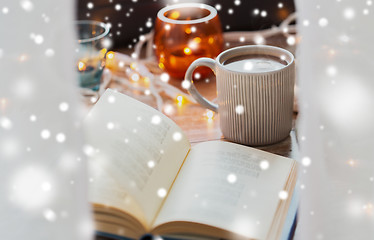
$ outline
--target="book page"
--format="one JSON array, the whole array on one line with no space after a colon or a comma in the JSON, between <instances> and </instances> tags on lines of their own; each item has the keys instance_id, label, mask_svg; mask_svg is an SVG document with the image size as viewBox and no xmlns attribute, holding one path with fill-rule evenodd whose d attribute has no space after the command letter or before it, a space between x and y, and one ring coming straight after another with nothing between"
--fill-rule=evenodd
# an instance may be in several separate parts
<instances>
[{"instance_id":1,"label":"book page","mask_svg":"<svg viewBox=\"0 0 374 240\"><path fill-rule=\"evenodd\" d=\"M279 192L283 190L293 165L294 160L236 144L218 141L214 141L198 144L192 148L155 223L155 226L168 222L179 221L190 221L209 225L255 239L265 239L267 235L280 200Z\"/></svg>"},{"instance_id":2,"label":"book page","mask_svg":"<svg viewBox=\"0 0 374 240\"><path fill-rule=\"evenodd\" d=\"M158 111L132 98L112 90L108 89L89 113L84 123L87 134L87 144L84 150L90 157L90 161L94 162L106 171L118 184L127 193L137 201L142 208L148 225L153 220L173 182L190 148L190 144L180 128L168 118Z\"/></svg>"},{"instance_id":3,"label":"book page","mask_svg":"<svg viewBox=\"0 0 374 240\"><path fill-rule=\"evenodd\" d=\"M89 174L90 178L89 185L89 201L97 205L105 207L107 206L119 209L138 219L145 227L147 224L144 215L143 211L139 205L125 189L118 184L116 180L111 176L99 165L92 161L89 166Z\"/></svg>"}]
</instances>

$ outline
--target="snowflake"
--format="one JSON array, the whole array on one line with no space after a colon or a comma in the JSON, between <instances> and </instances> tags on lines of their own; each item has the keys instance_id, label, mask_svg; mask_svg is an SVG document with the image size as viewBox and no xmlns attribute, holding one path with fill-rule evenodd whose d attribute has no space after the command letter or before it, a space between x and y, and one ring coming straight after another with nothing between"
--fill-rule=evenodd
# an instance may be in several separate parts
<instances>
[{"instance_id":1,"label":"snowflake","mask_svg":"<svg viewBox=\"0 0 374 240\"><path fill-rule=\"evenodd\" d=\"M0 126L4 129L8 130L12 128L13 125L11 120L10 119L6 117L2 117L1 119L0 117Z\"/></svg>"},{"instance_id":2,"label":"snowflake","mask_svg":"<svg viewBox=\"0 0 374 240\"><path fill-rule=\"evenodd\" d=\"M237 176L234 174L232 173L227 176L227 181L232 184L234 184L237 180Z\"/></svg>"},{"instance_id":3,"label":"snowflake","mask_svg":"<svg viewBox=\"0 0 374 240\"><path fill-rule=\"evenodd\" d=\"M311 159L308 157L303 157L301 161L302 164L307 167L308 165L309 167L311 163Z\"/></svg>"},{"instance_id":4,"label":"snowflake","mask_svg":"<svg viewBox=\"0 0 374 240\"><path fill-rule=\"evenodd\" d=\"M116 4L115 6L115 10L120 11L122 8L123 7L119 4Z\"/></svg>"},{"instance_id":5,"label":"snowflake","mask_svg":"<svg viewBox=\"0 0 374 240\"><path fill-rule=\"evenodd\" d=\"M93 9L94 5L92 2L88 2L87 5L88 10L89 9Z\"/></svg>"},{"instance_id":6,"label":"snowflake","mask_svg":"<svg viewBox=\"0 0 374 240\"><path fill-rule=\"evenodd\" d=\"M157 115L153 115L155 116L152 116L151 123L155 125L159 125L161 122L161 117Z\"/></svg>"},{"instance_id":7,"label":"snowflake","mask_svg":"<svg viewBox=\"0 0 374 240\"><path fill-rule=\"evenodd\" d=\"M239 114L239 115L244 113L244 106L242 105L238 105L235 109L236 113Z\"/></svg>"},{"instance_id":8,"label":"snowflake","mask_svg":"<svg viewBox=\"0 0 374 240\"><path fill-rule=\"evenodd\" d=\"M60 103L59 108L61 112L65 112L68 111L69 107L69 104L65 102L61 102L63 103Z\"/></svg>"},{"instance_id":9,"label":"snowflake","mask_svg":"<svg viewBox=\"0 0 374 240\"><path fill-rule=\"evenodd\" d=\"M41 131L41 135L42 139L49 139L49 138L51 134L49 130L45 129Z\"/></svg>"},{"instance_id":10,"label":"snowflake","mask_svg":"<svg viewBox=\"0 0 374 240\"><path fill-rule=\"evenodd\" d=\"M352 20L355 16L355 12L353 8L346 8L345 10L344 8L343 14L344 18L348 20Z\"/></svg>"},{"instance_id":11,"label":"snowflake","mask_svg":"<svg viewBox=\"0 0 374 240\"><path fill-rule=\"evenodd\" d=\"M310 22L307 20L303 20L303 25L305 26L309 26Z\"/></svg>"},{"instance_id":12,"label":"snowflake","mask_svg":"<svg viewBox=\"0 0 374 240\"><path fill-rule=\"evenodd\" d=\"M187 89L189 89L191 85L190 81L186 80L183 80L181 84L182 88Z\"/></svg>"},{"instance_id":13,"label":"snowflake","mask_svg":"<svg viewBox=\"0 0 374 240\"><path fill-rule=\"evenodd\" d=\"M160 76L161 81L166 82L168 82L170 78L170 76L166 73L162 73Z\"/></svg>"},{"instance_id":14,"label":"snowflake","mask_svg":"<svg viewBox=\"0 0 374 240\"><path fill-rule=\"evenodd\" d=\"M55 55L55 51L54 50L49 48L50 49L46 49L45 54L47 57L51 57Z\"/></svg>"},{"instance_id":15,"label":"snowflake","mask_svg":"<svg viewBox=\"0 0 374 240\"><path fill-rule=\"evenodd\" d=\"M287 40L287 44L290 45L295 45L296 41L296 38L293 36L288 36Z\"/></svg>"},{"instance_id":16,"label":"snowflake","mask_svg":"<svg viewBox=\"0 0 374 240\"><path fill-rule=\"evenodd\" d=\"M31 37L34 41L35 43L39 45L43 43L44 41L44 37L42 35L38 34L39 35L33 35L32 33Z\"/></svg>"},{"instance_id":17,"label":"snowflake","mask_svg":"<svg viewBox=\"0 0 374 240\"><path fill-rule=\"evenodd\" d=\"M116 99L115 96L112 95L108 97L108 102L111 103L115 103Z\"/></svg>"},{"instance_id":18,"label":"snowflake","mask_svg":"<svg viewBox=\"0 0 374 240\"><path fill-rule=\"evenodd\" d=\"M260 163L260 168L263 170L267 170L268 169L270 164L269 163L267 160L262 160Z\"/></svg>"},{"instance_id":19,"label":"snowflake","mask_svg":"<svg viewBox=\"0 0 374 240\"><path fill-rule=\"evenodd\" d=\"M30 115L30 117L29 118L31 122L35 122L37 119L38 118L34 115Z\"/></svg>"},{"instance_id":20,"label":"snowflake","mask_svg":"<svg viewBox=\"0 0 374 240\"><path fill-rule=\"evenodd\" d=\"M195 73L194 76L195 79L200 79L201 78L201 74L199 73Z\"/></svg>"},{"instance_id":21,"label":"snowflake","mask_svg":"<svg viewBox=\"0 0 374 240\"><path fill-rule=\"evenodd\" d=\"M21 6L24 10L29 12L32 11L34 7L32 2L29 0L22 0L20 3Z\"/></svg>"},{"instance_id":22,"label":"snowflake","mask_svg":"<svg viewBox=\"0 0 374 240\"><path fill-rule=\"evenodd\" d=\"M336 76L337 72L337 71L336 67L332 66L328 66L326 70L327 75L331 77L332 77Z\"/></svg>"},{"instance_id":23,"label":"snowflake","mask_svg":"<svg viewBox=\"0 0 374 240\"><path fill-rule=\"evenodd\" d=\"M180 132L177 132L173 133L173 140L177 142L181 140L182 138L182 134Z\"/></svg>"},{"instance_id":24,"label":"snowflake","mask_svg":"<svg viewBox=\"0 0 374 240\"><path fill-rule=\"evenodd\" d=\"M320 18L318 22L321 27L326 27L328 24L328 20L325 18Z\"/></svg>"},{"instance_id":25,"label":"snowflake","mask_svg":"<svg viewBox=\"0 0 374 240\"><path fill-rule=\"evenodd\" d=\"M164 198L167 194L167 193L166 189L162 188L159 188L161 189L158 189L157 194L160 198Z\"/></svg>"},{"instance_id":26,"label":"snowflake","mask_svg":"<svg viewBox=\"0 0 374 240\"><path fill-rule=\"evenodd\" d=\"M43 214L46 219L51 222L53 222L57 219L57 215L56 214L53 210L49 209L47 209L43 211Z\"/></svg>"},{"instance_id":27,"label":"snowflake","mask_svg":"<svg viewBox=\"0 0 374 240\"><path fill-rule=\"evenodd\" d=\"M2 10L3 14L8 14L9 13L9 9L7 7L3 7Z\"/></svg>"},{"instance_id":28,"label":"snowflake","mask_svg":"<svg viewBox=\"0 0 374 240\"><path fill-rule=\"evenodd\" d=\"M63 133L58 133L56 136L56 141L60 143L61 143L65 142L66 138L65 134Z\"/></svg>"},{"instance_id":29,"label":"snowflake","mask_svg":"<svg viewBox=\"0 0 374 240\"><path fill-rule=\"evenodd\" d=\"M147 166L150 168L154 168L155 166L155 162L153 160L149 160L151 161L148 161Z\"/></svg>"},{"instance_id":30,"label":"snowflake","mask_svg":"<svg viewBox=\"0 0 374 240\"><path fill-rule=\"evenodd\" d=\"M258 45L265 44L265 40L263 36L259 35L256 35L254 38L255 45L256 44Z\"/></svg>"},{"instance_id":31,"label":"snowflake","mask_svg":"<svg viewBox=\"0 0 374 240\"><path fill-rule=\"evenodd\" d=\"M288 197L288 192L283 190L281 191L280 191L278 195L281 200L286 200Z\"/></svg>"},{"instance_id":32,"label":"snowflake","mask_svg":"<svg viewBox=\"0 0 374 240\"><path fill-rule=\"evenodd\" d=\"M52 179L47 170L43 169L39 167L34 166L32 167L28 167L21 169L16 173L11 181L11 185L12 187L11 192L12 200L20 206L26 209L34 209L42 206L46 204L50 201L52 196L50 191L51 183Z\"/></svg>"}]
</instances>

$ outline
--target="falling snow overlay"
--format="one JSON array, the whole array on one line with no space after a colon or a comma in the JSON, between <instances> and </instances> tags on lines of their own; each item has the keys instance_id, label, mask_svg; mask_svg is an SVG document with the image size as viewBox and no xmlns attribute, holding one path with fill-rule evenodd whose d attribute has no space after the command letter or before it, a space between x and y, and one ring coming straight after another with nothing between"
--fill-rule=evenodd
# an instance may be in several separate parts
<instances>
[{"instance_id":1,"label":"falling snow overlay","mask_svg":"<svg viewBox=\"0 0 374 240\"><path fill-rule=\"evenodd\" d=\"M301 206L299 212L299 225L296 235L297 239L370 239L374 237L374 232L372 227L373 219L373 186L371 181L374 165L372 148L374 130L373 126L374 116L372 111L374 104L373 92L374 88L372 79L373 69L372 63L369 59L373 48L371 40L374 36L373 32L366 29L367 23L372 22L374 18L371 13L372 1L335 0L337 1L296 1L299 19L298 32L302 38L300 42L298 59L299 63L299 93L301 97L299 102L300 112L298 131L301 149L300 164L300 172Z\"/></svg>"},{"instance_id":2,"label":"falling snow overlay","mask_svg":"<svg viewBox=\"0 0 374 240\"><path fill-rule=\"evenodd\" d=\"M112 28L108 37L100 43L109 51L106 56L107 66L103 73L103 88L113 83L138 92L142 98L154 99L154 107L170 116L177 116L184 105L196 103L185 91L191 88L191 83L182 79L177 87L172 85L173 79L156 65L157 72L150 71L140 44L151 41L157 10L167 5L183 2L179 0L104 0L54 1L32 0L3 0L0 5L0 28L3 34L0 40L1 81L0 96L0 157L1 167L0 202L2 239L29 239L33 240L54 239L91 239L93 232L90 211L87 204L87 185L94 184L99 180L86 173L86 158L101 155L103 150L85 142L80 122L87 114L75 85L76 71L71 68L75 41L73 26L74 19L102 21ZM203 2L214 6L220 16L226 40L224 48L247 44L270 44L269 39L278 34L284 37L288 49L297 50L298 72L298 107L297 140L301 150L299 158L299 182L297 186L301 196L296 239L374 239L373 217L374 213L373 185L374 179L373 146L374 98L372 47L373 32L368 26L373 22L373 0L355 1L351 0L309 1L296 0L297 14L287 20L295 10L291 1L208 0ZM232 171L221 175L222 184L231 189L240 188L241 176ZM137 117L134 121L156 128L163 126L165 120L155 113L147 117ZM143 129L137 126L129 128L129 134L119 140L128 147L133 146ZM261 226L265 222L258 218L248 222L239 219L232 224L244 231L250 226ZM102 131L116 133L120 128L120 122L109 119L102 124ZM220 116L211 110L205 110L198 118L206 119L208 127ZM99 100L102 91L95 93L86 90L85 104L91 106ZM158 186L152 195L160 200L167 198L169 189L165 186ZM201 193L194 190L189 197L203 206L210 206ZM268 160L258 161L258 170L264 173L274 170ZM157 159L150 157L143 162L146 169L152 172L157 166ZM280 189L276 198L282 203L291 199L291 193ZM169 136L171 141L178 143L184 140L182 132L176 130ZM239 103L234 110L236 114L243 116L249 110ZM196 72L194 80L208 83L212 80ZM108 104L116 105L119 101L113 96L107 99ZM247 203L239 205L242 212L252 207ZM167 148L159 148L156 154L167 155ZM259 197L254 189L249 195L254 198ZM293 23L297 16L297 36ZM247 63L244 68L249 71L253 66ZM117 70L121 72L121 78L113 73ZM161 96L167 95L168 99L164 102ZM165 25L165 30L170 30L171 25ZM78 7L75 17L74 6ZM152 52L153 45L147 51Z\"/></svg>"},{"instance_id":3,"label":"falling snow overlay","mask_svg":"<svg viewBox=\"0 0 374 240\"><path fill-rule=\"evenodd\" d=\"M75 85L75 74L71 66L73 47L74 31L72 27L73 19L73 1L53 2L34 0L22 0L12 1L4 0L0 7L0 28L3 34L0 40L1 79L0 98L0 162L1 168L0 199L1 222L0 226L1 238L17 240L24 239L38 240L49 239L72 239L89 240L92 235L92 225L85 192L86 172L86 162L80 147L83 143L82 130L75 124L84 116L80 111L80 104Z\"/></svg>"}]
</instances>

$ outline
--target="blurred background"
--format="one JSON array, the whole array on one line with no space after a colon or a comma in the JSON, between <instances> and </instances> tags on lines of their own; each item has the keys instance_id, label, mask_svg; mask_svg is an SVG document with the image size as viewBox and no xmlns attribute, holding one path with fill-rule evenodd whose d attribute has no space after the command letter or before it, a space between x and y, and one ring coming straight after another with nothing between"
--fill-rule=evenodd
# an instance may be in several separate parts
<instances>
[{"instance_id":1,"label":"blurred background","mask_svg":"<svg viewBox=\"0 0 374 240\"><path fill-rule=\"evenodd\" d=\"M76 14L77 20L93 20L110 23L111 27L110 37L113 39L113 49L120 49L133 48L140 36L147 33L152 30L157 13L159 10L167 5L184 2L199 2L214 6L217 10L222 23L223 31L251 31L269 28L274 25L278 25L290 14L296 11L293 0L206 0L194 1L166 0L76 0L78 10Z\"/></svg>"}]
</instances>

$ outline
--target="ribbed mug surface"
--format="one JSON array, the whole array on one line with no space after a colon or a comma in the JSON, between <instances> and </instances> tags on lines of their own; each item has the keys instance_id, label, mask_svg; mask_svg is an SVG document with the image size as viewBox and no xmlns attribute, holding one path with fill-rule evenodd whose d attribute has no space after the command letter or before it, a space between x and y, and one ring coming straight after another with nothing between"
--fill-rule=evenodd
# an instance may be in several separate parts
<instances>
[{"instance_id":1,"label":"ribbed mug surface","mask_svg":"<svg viewBox=\"0 0 374 240\"><path fill-rule=\"evenodd\" d=\"M288 51L277 47L261 45L249 45L226 50L219 55L216 60L208 58L201 58L196 60L191 64L186 73L185 79L191 83L189 90L190 94L203 106L219 113L220 119L220 127L225 138L231 141L247 145L263 145L275 143L284 139L288 136L292 126L295 72L294 56ZM218 101L218 105L208 100L201 95L195 87L192 80L192 75L195 69L200 66L206 66L211 68L216 74Z\"/></svg>"},{"instance_id":2,"label":"ribbed mug surface","mask_svg":"<svg viewBox=\"0 0 374 240\"><path fill-rule=\"evenodd\" d=\"M294 67L294 62L290 63L292 64L280 70L266 73L256 74L241 73L228 71L224 67L217 66L217 83L220 124L223 135L229 140L247 145L260 145L271 144L282 140L288 136L292 126L294 87L295 72Z\"/></svg>"},{"instance_id":3,"label":"ribbed mug surface","mask_svg":"<svg viewBox=\"0 0 374 240\"><path fill-rule=\"evenodd\" d=\"M287 137L292 127L293 106L295 75L295 64L292 54L285 50L276 47L266 46L247 46L228 50L220 55L217 59L216 68L216 73L218 96L218 110L220 118L220 124L223 135L229 140L247 145L264 145L279 142ZM257 56L272 56L284 59L287 64L281 69L262 72L248 72L236 71L226 67L223 62L230 58L250 54L254 54Z\"/></svg>"}]
</instances>

